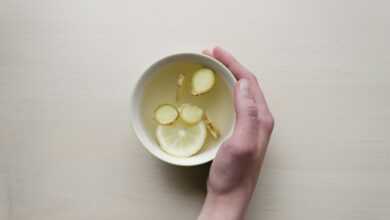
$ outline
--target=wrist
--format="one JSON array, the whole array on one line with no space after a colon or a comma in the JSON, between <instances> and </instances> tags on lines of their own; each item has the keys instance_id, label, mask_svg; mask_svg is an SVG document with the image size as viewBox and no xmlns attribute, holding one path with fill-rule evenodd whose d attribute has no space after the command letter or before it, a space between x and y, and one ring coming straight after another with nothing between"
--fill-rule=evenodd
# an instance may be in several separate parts
<instances>
[{"instance_id":1,"label":"wrist","mask_svg":"<svg viewBox=\"0 0 390 220\"><path fill-rule=\"evenodd\" d=\"M202 220L209 219L207 220L216 219L235 220L239 220L244 219L245 213L250 200L250 196L246 193L241 192L217 193L212 192L208 191L207 195L198 220Z\"/></svg>"}]
</instances>

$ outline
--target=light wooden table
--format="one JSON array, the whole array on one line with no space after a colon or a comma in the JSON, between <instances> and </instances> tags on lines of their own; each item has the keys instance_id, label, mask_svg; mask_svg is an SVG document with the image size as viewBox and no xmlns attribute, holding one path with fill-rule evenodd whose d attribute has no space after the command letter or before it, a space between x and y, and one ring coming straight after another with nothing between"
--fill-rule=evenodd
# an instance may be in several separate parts
<instances>
[{"instance_id":1,"label":"light wooden table","mask_svg":"<svg viewBox=\"0 0 390 220\"><path fill-rule=\"evenodd\" d=\"M258 187L249 210L248 219L291 220L313 219L320 220L390 220L390 5L389 1L335 0L324 1L296 0L254 1L150 1L83 1L75 0L59 1L47 0L37 1L1 0L0 7L0 220L116 219L195 219L203 202L208 166L188 169L170 166L155 159L142 148L129 125L129 95L137 79L145 68L160 57L171 53L187 51L194 52L216 44L225 46L256 73L262 84L277 123Z\"/></svg>"}]
</instances>

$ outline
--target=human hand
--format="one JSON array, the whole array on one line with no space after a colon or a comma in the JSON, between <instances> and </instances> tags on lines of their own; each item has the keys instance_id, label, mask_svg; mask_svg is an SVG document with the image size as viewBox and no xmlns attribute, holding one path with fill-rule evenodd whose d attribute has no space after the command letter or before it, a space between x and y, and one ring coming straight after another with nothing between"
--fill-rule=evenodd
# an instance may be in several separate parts
<instances>
[{"instance_id":1,"label":"human hand","mask_svg":"<svg viewBox=\"0 0 390 220\"><path fill-rule=\"evenodd\" d=\"M234 103L236 114L236 124L232 135L220 148L211 166L207 185L208 191L199 219L243 219L245 214L246 209L254 192L266 150L274 125L274 120L255 76L238 62L233 56L221 48L215 47L212 52L208 51L204 51L205 54L213 57L223 63L234 75L238 81L235 86L234 91Z\"/></svg>"}]
</instances>

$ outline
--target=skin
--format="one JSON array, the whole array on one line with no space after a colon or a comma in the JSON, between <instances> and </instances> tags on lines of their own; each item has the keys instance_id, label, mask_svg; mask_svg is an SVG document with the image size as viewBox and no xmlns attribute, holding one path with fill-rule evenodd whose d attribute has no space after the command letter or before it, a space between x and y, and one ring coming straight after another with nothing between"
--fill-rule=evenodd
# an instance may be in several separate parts
<instances>
[{"instance_id":1,"label":"skin","mask_svg":"<svg viewBox=\"0 0 390 220\"><path fill-rule=\"evenodd\" d=\"M207 195L198 220L204 220L220 219L229 220L233 220L244 219L246 211L254 191L262 165L266 151L274 126L274 119L267 105L265 97L255 76L235 59L232 55L220 47L216 47L212 51L206 50L202 53L211 56L223 63L234 75L238 81L235 86L234 93L234 103L236 114L236 124L233 134L221 147L211 166L207 186Z\"/></svg>"}]
</instances>

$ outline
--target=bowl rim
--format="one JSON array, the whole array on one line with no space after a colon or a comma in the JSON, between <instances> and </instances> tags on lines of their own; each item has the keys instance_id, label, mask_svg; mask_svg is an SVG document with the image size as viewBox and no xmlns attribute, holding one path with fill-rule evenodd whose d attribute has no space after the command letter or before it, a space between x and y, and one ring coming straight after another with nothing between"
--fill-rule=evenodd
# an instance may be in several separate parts
<instances>
[{"instance_id":1,"label":"bowl rim","mask_svg":"<svg viewBox=\"0 0 390 220\"><path fill-rule=\"evenodd\" d=\"M216 59L207 55L202 54L198 53L177 53L171 55L165 56L161 58L156 61L145 70L136 81L130 95L130 123L133 130L141 144L150 154L162 161L172 165L189 167L190 166L196 166L201 165L207 163L211 161L215 158L216 154L222 143L218 146L212 149L212 151L207 158L198 162L189 162L189 160L179 160L184 158L179 158L176 160L165 158L162 154L155 151L153 147L151 147L152 143L144 130L138 117L138 113L139 107L136 107L139 103L141 97L139 97L140 90L142 89L142 83L155 71L152 71L169 60L177 59L183 57L197 57L202 59L206 59L218 66L223 70L219 72L224 78L227 83L229 88L232 90L234 89L234 84L238 81L231 72L226 66ZM235 116L232 120L232 125L228 133L222 142L228 138L232 133L234 128L235 122Z\"/></svg>"}]
</instances>

